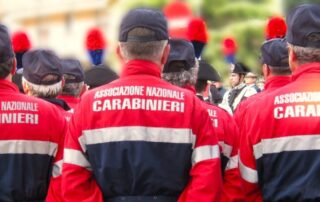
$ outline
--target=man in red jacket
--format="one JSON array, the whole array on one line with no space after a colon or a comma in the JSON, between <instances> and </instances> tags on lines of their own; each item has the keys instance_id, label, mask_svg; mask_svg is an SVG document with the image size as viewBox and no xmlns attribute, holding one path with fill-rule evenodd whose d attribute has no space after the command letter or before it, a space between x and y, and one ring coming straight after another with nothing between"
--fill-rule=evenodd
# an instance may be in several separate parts
<instances>
[{"instance_id":1,"label":"man in red jacket","mask_svg":"<svg viewBox=\"0 0 320 202\"><path fill-rule=\"evenodd\" d=\"M161 79L161 71L167 59L169 52L167 23L162 13L154 10L144 9L134 9L127 14L122 21L120 29L118 53L124 65L121 77L111 83L88 92L83 97L71 121L64 152L64 160L62 185L65 201L88 201L133 202L137 201L146 202L155 201L160 202L193 201L210 202L219 200L222 185L218 143L206 111L199 100L190 92L169 84Z\"/></svg>"},{"instance_id":2,"label":"man in red jacket","mask_svg":"<svg viewBox=\"0 0 320 202\"><path fill-rule=\"evenodd\" d=\"M83 69L79 60L71 58L61 59L62 70L63 76L65 83L62 90L61 94L57 98L65 101L71 109L68 112L73 113L76 107L80 101L80 96L86 91L87 87L85 83L84 82L84 74Z\"/></svg>"},{"instance_id":3,"label":"man in red jacket","mask_svg":"<svg viewBox=\"0 0 320 202\"><path fill-rule=\"evenodd\" d=\"M198 78L202 84L205 79L205 81L210 80L216 76L211 66L204 61L200 61L200 66L196 60L193 47L191 43L187 41L179 39L170 39L170 46L171 48L169 57L163 71L162 77L169 82L175 85L188 89L199 97L203 101L203 105L207 110L216 134L217 134L221 151L221 155L223 178L223 193L220 201L225 202L238 202L243 201L243 196L241 186L240 176L238 168L238 129L233 119L228 112L216 106L205 101L201 96L209 84L201 85L196 85ZM195 84L196 88L197 92L195 90ZM198 72L199 69L200 75Z\"/></svg>"},{"instance_id":4,"label":"man in red jacket","mask_svg":"<svg viewBox=\"0 0 320 202\"><path fill-rule=\"evenodd\" d=\"M291 81L291 71L289 65L288 58L288 54L287 41L284 39L276 38L265 42L261 47L261 54L262 70L266 83L263 91L258 94L252 96L240 103L235 112L234 118L240 129L240 132L242 127L245 123L241 122L245 119L242 118L246 115L246 110L257 100L261 99L269 93L290 83Z\"/></svg>"},{"instance_id":5,"label":"man in red jacket","mask_svg":"<svg viewBox=\"0 0 320 202\"><path fill-rule=\"evenodd\" d=\"M287 18L288 29L286 38L289 46L289 61L290 67L293 72L291 83L267 95L255 102L245 117L245 135L242 135L240 150L240 168L247 201L296 201L303 202L320 200L320 175L319 171L320 163L320 126L320 87L319 83L320 71L320 6L304 4L299 6L290 12ZM249 119L255 121L250 123Z\"/></svg>"},{"instance_id":6,"label":"man in red jacket","mask_svg":"<svg viewBox=\"0 0 320 202\"><path fill-rule=\"evenodd\" d=\"M61 174L63 148L64 134L66 130L66 123L63 117L56 114L56 108L49 103L39 99L20 94L18 88L13 84L11 80L16 68L16 64L9 36L5 27L0 24L0 132L0 201L42 201L46 200L52 202L62 201L60 196Z\"/></svg>"}]
</instances>

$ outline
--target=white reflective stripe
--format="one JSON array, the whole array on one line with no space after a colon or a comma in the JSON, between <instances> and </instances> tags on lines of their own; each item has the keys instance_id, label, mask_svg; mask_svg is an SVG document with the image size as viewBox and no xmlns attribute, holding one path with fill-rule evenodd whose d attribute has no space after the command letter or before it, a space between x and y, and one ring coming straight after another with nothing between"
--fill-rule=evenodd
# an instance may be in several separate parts
<instances>
[{"instance_id":1,"label":"white reflective stripe","mask_svg":"<svg viewBox=\"0 0 320 202\"><path fill-rule=\"evenodd\" d=\"M207 160L218 158L220 157L220 153L218 145L212 146L206 145L208 146L202 146L198 147L193 150L192 159L192 163L193 165L202 161Z\"/></svg>"},{"instance_id":2,"label":"white reflective stripe","mask_svg":"<svg viewBox=\"0 0 320 202\"><path fill-rule=\"evenodd\" d=\"M233 156L229 159L229 160L227 164L226 169L227 170L238 168L239 160L239 156L237 155Z\"/></svg>"},{"instance_id":3,"label":"white reflective stripe","mask_svg":"<svg viewBox=\"0 0 320 202\"><path fill-rule=\"evenodd\" d=\"M264 155L264 154L268 154L277 153L288 151L305 151L316 150L320 150L320 135L301 135L297 136L291 136L283 137L268 139L264 139L259 143L253 146L255 158L258 159Z\"/></svg>"},{"instance_id":4,"label":"white reflective stripe","mask_svg":"<svg viewBox=\"0 0 320 202\"><path fill-rule=\"evenodd\" d=\"M241 161L241 159L239 159L239 167L241 175L242 178L248 182L253 183L258 183L258 175L257 171L244 165Z\"/></svg>"},{"instance_id":5,"label":"white reflective stripe","mask_svg":"<svg viewBox=\"0 0 320 202\"><path fill-rule=\"evenodd\" d=\"M45 155L54 156L56 155L58 145L56 143L48 141L42 141L22 140L1 140L0 143L0 154L41 154Z\"/></svg>"},{"instance_id":6,"label":"white reflective stripe","mask_svg":"<svg viewBox=\"0 0 320 202\"><path fill-rule=\"evenodd\" d=\"M190 17L184 17L182 18L171 18L168 22L168 26L171 28L186 28L188 25L190 21Z\"/></svg>"},{"instance_id":7,"label":"white reflective stripe","mask_svg":"<svg viewBox=\"0 0 320 202\"><path fill-rule=\"evenodd\" d=\"M227 144L223 141L219 141L219 145L222 147L222 151L223 155L229 158L230 158L233 148L233 147Z\"/></svg>"},{"instance_id":8,"label":"white reflective stripe","mask_svg":"<svg viewBox=\"0 0 320 202\"><path fill-rule=\"evenodd\" d=\"M85 151L85 145L104 143L116 142L127 141L143 141L148 142L169 143L173 143L190 144L194 145L196 139L194 134L193 134L191 129L171 128L148 127L136 126L132 126L128 127L115 127L96 129L83 131L83 135L78 139L81 145L83 150Z\"/></svg>"},{"instance_id":9,"label":"white reflective stripe","mask_svg":"<svg viewBox=\"0 0 320 202\"><path fill-rule=\"evenodd\" d=\"M59 160L61 161L56 161L58 162L54 163L53 167L52 174L53 177L57 177L61 175L62 171L62 168L63 160Z\"/></svg>"},{"instance_id":10,"label":"white reflective stripe","mask_svg":"<svg viewBox=\"0 0 320 202\"><path fill-rule=\"evenodd\" d=\"M75 165L86 168L86 169L91 170L91 166L89 162L81 151L76 150L72 149L64 149L64 156L63 163L66 163Z\"/></svg>"}]
</instances>

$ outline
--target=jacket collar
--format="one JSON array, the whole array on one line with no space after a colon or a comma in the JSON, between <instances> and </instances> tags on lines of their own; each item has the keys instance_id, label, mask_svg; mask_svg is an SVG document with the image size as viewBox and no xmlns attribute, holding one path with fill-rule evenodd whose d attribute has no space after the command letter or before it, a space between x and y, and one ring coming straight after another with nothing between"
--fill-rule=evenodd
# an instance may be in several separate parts
<instances>
[{"instance_id":1,"label":"jacket collar","mask_svg":"<svg viewBox=\"0 0 320 202\"><path fill-rule=\"evenodd\" d=\"M270 78L269 78L266 83L264 87L265 90L273 90L284 86L291 82L292 79L291 76L274 76Z\"/></svg>"},{"instance_id":2,"label":"jacket collar","mask_svg":"<svg viewBox=\"0 0 320 202\"><path fill-rule=\"evenodd\" d=\"M0 91L6 91L17 92L18 94L19 90L15 84L9 81L2 79L0 79Z\"/></svg>"},{"instance_id":3,"label":"jacket collar","mask_svg":"<svg viewBox=\"0 0 320 202\"><path fill-rule=\"evenodd\" d=\"M317 74L317 77L320 73L320 63L310 63L302 65L296 70L295 71L292 76L292 81L294 81L300 79L302 77L307 76L305 75Z\"/></svg>"},{"instance_id":4,"label":"jacket collar","mask_svg":"<svg viewBox=\"0 0 320 202\"><path fill-rule=\"evenodd\" d=\"M47 101L61 108L66 111L69 111L71 109L65 101L60 99L54 98L42 98L42 99Z\"/></svg>"},{"instance_id":5,"label":"jacket collar","mask_svg":"<svg viewBox=\"0 0 320 202\"><path fill-rule=\"evenodd\" d=\"M160 78L161 76L161 70L160 66L150 61L144 60L132 60L130 61L124 65L123 71L121 75L122 78L125 77L133 75L140 75L142 74L154 76Z\"/></svg>"}]
</instances>

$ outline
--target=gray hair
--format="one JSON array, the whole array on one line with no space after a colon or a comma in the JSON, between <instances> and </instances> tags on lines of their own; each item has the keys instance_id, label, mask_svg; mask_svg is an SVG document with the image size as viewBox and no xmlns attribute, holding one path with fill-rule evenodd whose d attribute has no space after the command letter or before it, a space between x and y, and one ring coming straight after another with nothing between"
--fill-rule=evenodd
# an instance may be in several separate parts
<instances>
[{"instance_id":1,"label":"gray hair","mask_svg":"<svg viewBox=\"0 0 320 202\"><path fill-rule=\"evenodd\" d=\"M313 62L320 62L320 49L316 48L306 47L297 46L290 44L288 45L291 47L297 58L297 60L300 65Z\"/></svg>"},{"instance_id":2,"label":"gray hair","mask_svg":"<svg viewBox=\"0 0 320 202\"><path fill-rule=\"evenodd\" d=\"M164 49L168 43L167 39L161 41L139 42L133 41L125 42L121 42L119 43L121 52L126 60L130 60L137 59L153 61L160 61L163 53ZM131 30L128 34L128 36L149 36L154 35L154 31L144 28L142 28L138 27L140 28L135 28Z\"/></svg>"},{"instance_id":3,"label":"gray hair","mask_svg":"<svg viewBox=\"0 0 320 202\"><path fill-rule=\"evenodd\" d=\"M291 73L291 70L289 66L284 67L270 66L268 64L268 66L270 69L273 75L279 76L284 75L291 75L292 71Z\"/></svg>"},{"instance_id":4,"label":"gray hair","mask_svg":"<svg viewBox=\"0 0 320 202\"><path fill-rule=\"evenodd\" d=\"M196 62L195 66L191 68L188 70L181 69L179 72L176 72L162 73L162 78L167 81L174 85L182 87L186 86L187 84L190 85L195 86L195 85L197 81L198 69L199 69L198 62Z\"/></svg>"},{"instance_id":5,"label":"gray hair","mask_svg":"<svg viewBox=\"0 0 320 202\"><path fill-rule=\"evenodd\" d=\"M41 98L54 98L58 96L62 90L62 81L60 81L57 83L50 85L40 85L32 83L28 81L23 77L22 78L22 82L23 86L27 86L28 90L29 88L30 95Z\"/></svg>"}]
</instances>

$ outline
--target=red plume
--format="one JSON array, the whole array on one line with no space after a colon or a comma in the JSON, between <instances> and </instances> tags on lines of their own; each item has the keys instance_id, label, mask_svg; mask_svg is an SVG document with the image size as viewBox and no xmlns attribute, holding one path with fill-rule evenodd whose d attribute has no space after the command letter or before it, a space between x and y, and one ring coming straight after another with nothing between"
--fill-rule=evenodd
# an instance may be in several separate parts
<instances>
[{"instance_id":1,"label":"red plume","mask_svg":"<svg viewBox=\"0 0 320 202\"><path fill-rule=\"evenodd\" d=\"M265 32L266 36L266 40L267 38L268 40L274 38L281 38L285 37L286 32L287 28L285 21L282 17L271 17L268 21Z\"/></svg>"},{"instance_id":2,"label":"red plume","mask_svg":"<svg viewBox=\"0 0 320 202\"><path fill-rule=\"evenodd\" d=\"M86 37L86 48L89 50L100 50L105 48L106 44L106 42L103 35L102 31L98 28L93 28L89 30Z\"/></svg>"},{"instance_id":3,"label":"red plume","mask_svg":"<svg viewBox=\"0 0 320 202\"><path fill-rule=\"evenodd\" d=\"M201 18L193 18L190 22L188 26L187 36L190 41L197 41L205 43L207 43L208 39L208 34L206 25L205 21Z\"/></svg>"},{"instance_id":4,"label":"red plume","mask_svg":"<svg viewBox=\"0 0 320 202\"><path fill-rule=\"evenodd\" d=\"M12 38L11 38L14 51L15 52L21 52L29 50L31 48L31 44L29 39L26 33L21 31L17 31L19 32L15 32L12 36Z\"/></svg>"},{"instance_id":5,"label":"red plume","mask_svg":"<svg viewBox=\"0 0 320 202\"><path fill-rule=\"evenodd\" d=\"M164 7L163 11L164 15L168 18L176 18L188 16L192 16L192 11L188 5L187 3L179 1L174 1L168 4L168 5Z\"/></svg>"},{"instance_id":6,"label":"red plume","mask_svg":"<svg viewBox=\"0 0 320 202\"><path fill-rule=\"evenodd\" d=\"M236 40L234 38L230 37L229 38L225 38L223 41L223 53L224 55L228 55L235 54L236 50L237 52L237 47Z\"/></svg>"}]
</instances>

